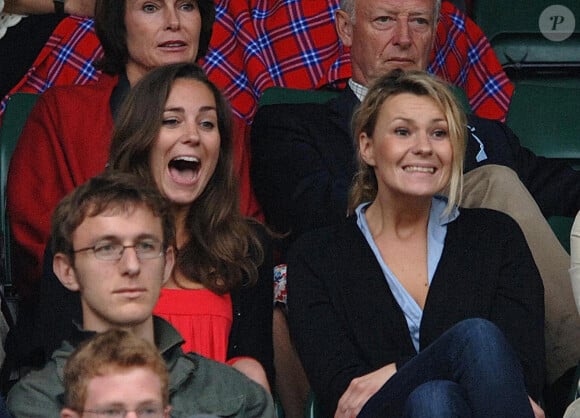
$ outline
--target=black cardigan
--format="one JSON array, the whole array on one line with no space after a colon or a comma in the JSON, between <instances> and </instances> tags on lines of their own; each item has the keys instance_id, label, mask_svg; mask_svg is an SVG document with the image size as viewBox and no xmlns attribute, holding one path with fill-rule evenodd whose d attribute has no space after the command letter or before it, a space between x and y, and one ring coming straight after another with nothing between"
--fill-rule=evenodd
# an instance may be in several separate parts
<instances>
[{"instance_id":1,"label":"black cardigan","mask_svg":"<svg viewBox=\"0 0 580 418\"><path fill-rule=\"evenodd\" d=\"M355 217L349 217L345 223L306 234L291 247L288 260L288 303L291 332L312 387L327 415L333 415L339 399L353 378L366 374L392 362L402 364L413 356L415 352L403 313L393 296L373 253L357 225ZM423 349L458 321L472 317L486 318L498 325L517 352L522 364L529 394L537 400L543 386L545 365L543 285L523 235L516 223L506 215L491 209L461 209L459 218L449 224L443 252L428 293L420 329L420 345Z\"/></svg>"}]
</instances>

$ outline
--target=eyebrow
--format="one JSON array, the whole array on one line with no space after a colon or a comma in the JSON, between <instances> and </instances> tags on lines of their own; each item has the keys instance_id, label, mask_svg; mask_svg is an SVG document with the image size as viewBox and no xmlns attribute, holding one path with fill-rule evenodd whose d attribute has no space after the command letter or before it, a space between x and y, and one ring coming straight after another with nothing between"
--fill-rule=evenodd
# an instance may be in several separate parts
<instances>
[{"instance_id":1,"label":"eyebrow","mask_svg":"<svg viewBox=\"0 0 580 418\"><path fill-rule=\"evenodd\" d=\"M170 108L166 108L165 107L164 112L177 112L184 113L185 109L182 107L172 107ZM202 106L199 110L198 114L199 113L207 112L212 111L217 111L216 107L212 106Z\"/></svg>"},{"instance_id":2,"label":"eyebrow","mask_svg":"<svg viewBox=\"0 0 580 418\"><path fill-rule=\"evenodd\" d=\"M392 119L393 123L395 121L403 121L409 123L414 123L415 121L415 119L403 117L401 116L397 116ZM437 123L441 122L448 123L446 119L444 118L436 118L430 120L430 123Z\"/></svg>"},{"instance_id":3,"label":"eyebrow","mask_svg":"<svg viewBox=\"0 0 580 418\"><path fill-rule=\"evenodd\" d=\"M386 13L396 15L406 12L404 11L396 10L386 5L382 5L372 9L376 13ZM434 16L433 10L429 9L420 9L418 10L412 11L405 13L411 16Z\"/></svg>"},{"instance_id":4,"label":"eyebrow","mask_svg":"<svg viewBox=\"0 0 580 418\"><path fill-rule=\"evenodd\" d=\"M107 241L118 241L120 242L124 240L124 239L118 236L114 235L105 235L96 238L92 241L94 242ZM159 241L162 241L156 235L149 233L141 233L135 237L135 241L140 241L146 239L151 239Z\"/></svg>"},{"instance_id":5,"label":"eyebrow","mask_svg":"<svg viewBox=\"0 0 580 418\"><path fill-rule=\"evenodd\" d=\"M410 11L409 16L427 16L431 17L433 16L433 12L432 10L426 11L428 10L419 10L417 11L411 12Z\"/></svg>"}]
</instances>

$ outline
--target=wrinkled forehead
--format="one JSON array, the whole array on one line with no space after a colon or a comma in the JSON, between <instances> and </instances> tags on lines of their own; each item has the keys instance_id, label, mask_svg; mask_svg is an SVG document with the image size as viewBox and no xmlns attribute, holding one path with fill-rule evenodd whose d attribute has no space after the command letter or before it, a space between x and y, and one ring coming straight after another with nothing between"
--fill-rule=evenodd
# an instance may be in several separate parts
<instances>
[{"instance_id":1,"label":"wrinkled forehead","mask_svg":"<svg viewBox=\"0 0 580 418\"><path fill-rule=\"evenodd\" d=\"M393 13L403 13L413 15L427 15L433 17L436 7L436 0L355 0L355 10L360 11L375 11L379 9Z\"/></svg>"}]
</instances>

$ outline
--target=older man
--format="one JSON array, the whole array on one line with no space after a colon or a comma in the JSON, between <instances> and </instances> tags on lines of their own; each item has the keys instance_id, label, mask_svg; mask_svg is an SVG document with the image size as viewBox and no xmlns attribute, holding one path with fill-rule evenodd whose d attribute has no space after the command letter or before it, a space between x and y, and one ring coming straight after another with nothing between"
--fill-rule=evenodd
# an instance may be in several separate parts
<instances>
[{"instance_id":1,"label":"older man","mask_svg":"<svg viewBox=\"0 0 580 418\"><path fill-rule=\"evenodd\" d=\"M252 180L256 194L271 225L282 232L291 231L290 240L304 232L343 219L345 214L348 189L354 172L354 152L351 135L350 122L354 110L365 95L368 87L378 76L396 68L426 70L434 39L440 0L342 0L336 15L336 29L344 45L351 48L352 77L347 88L336 98L325 104L291 105L274 105L261 108L255 118L252 133ZM578 363L580 356L580 318L577 313L568 276L569 258L555 237L544 217L554 215L574 216L580 207L580 174L567 165L545 159L520 146L518 139L505 124L469 115L468 128L469 135L465 161L465 180L462 205L468 207L486 207L506 212L518 222L525 234L544 282L546 305L546 346L549 383L553 383Z\"/></svg>"}]
</instances>

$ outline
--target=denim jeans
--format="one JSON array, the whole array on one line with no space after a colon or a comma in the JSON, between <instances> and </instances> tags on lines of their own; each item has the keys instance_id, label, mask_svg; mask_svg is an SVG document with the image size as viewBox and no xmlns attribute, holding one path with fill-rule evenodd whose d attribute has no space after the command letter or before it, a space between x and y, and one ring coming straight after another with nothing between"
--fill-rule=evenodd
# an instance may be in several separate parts
<instances>
[{"instance_id":1,"label":"denim jeans","mask_svg":"<svg viewBox=\"0 0 580 418\"><path fill-rule=\"evenodd\" d=\"M449 329L435 341L402 366L366 404L358 417L362 418L387 417L444 417L502 418L533 417L533 413L527 396L522 369L518 358L500 330L492 323L483 319L466 319Z\"/></svg>"}]
</instances>

